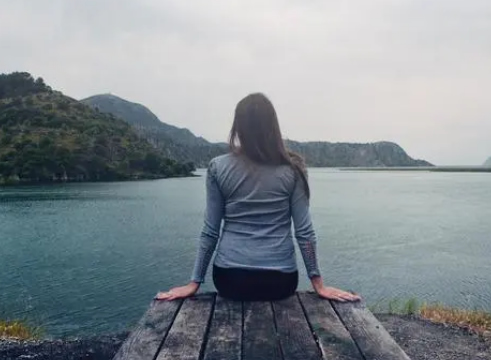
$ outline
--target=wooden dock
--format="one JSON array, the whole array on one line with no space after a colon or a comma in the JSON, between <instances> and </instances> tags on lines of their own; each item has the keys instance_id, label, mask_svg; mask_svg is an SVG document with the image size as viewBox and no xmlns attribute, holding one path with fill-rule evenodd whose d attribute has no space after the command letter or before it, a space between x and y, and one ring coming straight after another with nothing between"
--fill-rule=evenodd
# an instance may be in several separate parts
<instances>
[{"instance_id":1,"label":"wooden dock","mask_svg":"<svg viewBox=\"0 0 491 360\"><path fill-rule=\"evenodd\" d=\"M285 300L272 302L237 302L226 300L213 293L206 293L189 299L169 302L163 301L154 301L137 326L119 350L114 359L121 360L169 360L192 359L215 360L308 360L312 359L343 360L408 360L409 358L362 302L354 303L342 303L321 299L313 293L299 293Z\"/></svg>"}]
</instances>

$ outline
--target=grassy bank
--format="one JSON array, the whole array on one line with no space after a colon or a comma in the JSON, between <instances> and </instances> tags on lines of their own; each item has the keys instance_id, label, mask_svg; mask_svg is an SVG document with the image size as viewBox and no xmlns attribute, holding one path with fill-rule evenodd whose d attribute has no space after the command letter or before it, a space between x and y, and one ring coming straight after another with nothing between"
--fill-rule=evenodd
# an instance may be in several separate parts
<instances>
[{"instance_id":1,"label":"grassy bank","mask_svg":"<svg viewBox=\"0 0 491 360\"><path fill-rule=\"evenodd\" d=\"M31 326L22 321L16 320L12 321L8 321L0 320L0 339L5 338L12 338L20 340L27 340L36 339L40 338L41 334L40 329Z\"/></svg>"},{"instance_id":2,"label":"grassy bank","mask_svg":"<svg viewBox=\"0 0 491 360\"><path fill-rule=\"evenodd\" d=\"M386 313L394 315L408 315L417 316L423 319L436 323L456 326L463 328L480 335L491 335L491 313L480 310L466 310L453 308L440 304L432 304L422 303L413 298L405 301L395 299L390 301L384 305L377 304L369 307L372 312L379 313Z\"/></svg>"}]
</instances>

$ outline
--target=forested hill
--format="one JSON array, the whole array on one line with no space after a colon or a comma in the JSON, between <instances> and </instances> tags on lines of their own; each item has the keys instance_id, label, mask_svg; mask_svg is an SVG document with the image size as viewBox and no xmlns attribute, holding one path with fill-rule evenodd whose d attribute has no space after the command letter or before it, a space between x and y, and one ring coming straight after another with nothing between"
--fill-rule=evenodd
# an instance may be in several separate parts
<instances>
[{"instance_id":1,"label":"forested hill","mask_svg":"<svg viewBox=\"0 0 491 360\"><path fill-rule=\"evenodd\" d=\"M482 165L485 167L491 167L491 157L489 157L485 163Z\"/></svg>"},{"instance_id":2,"label":"forested hill","mask_svg":"<svg viewBox=\"0 0 491 360\"><path fill-rule=\"evenodd\" d=\"M136 179L141 178L156 178L189 175L193 168L193 164L183 164L166 158L146 140L140 137L129 124L113 115L99 112L48 87L41 78L34 79L29 73L0 74L0 184L20 182L83 181Z\"/></svg>"},{"instance_id":3,"label":"forested hill","mask_svg":"<svg viewBox=\"0 0 491 360\"><path fill-rule=\"evenodd\" d=\"M81 101L101 111L111 113L123 119L135 127L137 131L155 146L161 149L167 156L182 161L191 161L200 166L205 166L212 157L225 153L227 149L226 145L209 143L201 137L197 137L187 129L178 128L162 122L147 108L140 104L130 102L113 95L105 94L90 97ZM394 143L384 142L362 144L348 143L308 142L285 141L287 145L291 150L301 153L309 166L324 167L418 166L432 166L427 161L411 159L401 147Z\"/></svg>"}]
</instances>

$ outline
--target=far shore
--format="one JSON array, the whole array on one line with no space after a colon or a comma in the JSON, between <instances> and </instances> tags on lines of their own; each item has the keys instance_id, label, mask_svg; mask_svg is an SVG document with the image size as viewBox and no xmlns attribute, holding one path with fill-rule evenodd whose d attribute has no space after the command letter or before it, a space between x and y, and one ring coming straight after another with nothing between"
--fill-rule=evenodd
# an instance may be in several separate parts
<instances>
[{"instance_id":1,"label":"far shore","mask_svg":"<svg viewBox=\"0 0 491 360\"><path fill-rule=\"evenodd\" d=\"M477 166L436 166L432 167L341 167L335 168L342 171L415 171L438 172L464 172L487 173L491 173L491 167Z\"/></svg>"}]
</instances>

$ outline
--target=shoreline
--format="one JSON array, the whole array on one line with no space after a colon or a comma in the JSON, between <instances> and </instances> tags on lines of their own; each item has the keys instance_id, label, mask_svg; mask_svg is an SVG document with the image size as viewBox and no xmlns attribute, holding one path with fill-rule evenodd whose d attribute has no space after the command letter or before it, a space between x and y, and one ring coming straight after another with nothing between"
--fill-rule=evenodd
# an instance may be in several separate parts
<instances>
[{"instance_id":1,"label":"shoreline","mask_svg":"<svg viewBox=\"0 0 491 360\"><path fill-rule=\"evenodd\" d=\"M462 328L452 325L446 325L435 323L417 316L375 313L375 315L386 329L390 333L412 360L423 360L431 358L437 358L441 360L450 360L454 359L465 360L491 360L491 336L481 336ZM0 359L5 360L12 360L21 358L41 360L101 360L112 359L130 332L123 333L95 336L86 338L43 340L27 340L23 341L10 339L0 339Z\"/></svg>"},{"instance_id":2,"label":"shoreline","mask_svg":"<svg viewBox=\"0 0 491 360\"><path fill-rule=\"evenodd\" d=\"M133 178L122 179L100 180L90 180L86 181L80 180L70 180L62 181L64 180L50 181L41 181L39 182L33 181L5 182L4 183L0 181L0 188L20 187L37 186L52 186L68 184L86 184L109 183L131 182L146 181L150 181L172 179L187 178L200 177L202 176L193 173L188 175L168 176L147 177Z\"/></svg>"}]
</instances>

